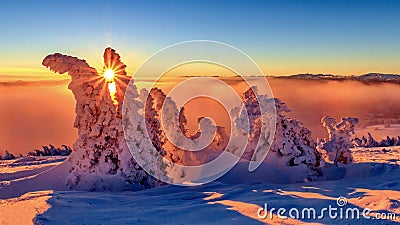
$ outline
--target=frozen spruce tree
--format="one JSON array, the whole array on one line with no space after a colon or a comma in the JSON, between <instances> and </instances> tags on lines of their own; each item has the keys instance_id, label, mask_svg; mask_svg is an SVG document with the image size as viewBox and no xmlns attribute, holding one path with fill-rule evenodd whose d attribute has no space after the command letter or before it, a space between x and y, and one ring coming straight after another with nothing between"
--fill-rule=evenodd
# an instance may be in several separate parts
<instances>
[{"instance_id":1,"label":"frozen spruce tree","mask_svg":"<svg viewBox=\"0 0 400 225\"><path fill-rule=\"evenodd\" d=\"M70 173L67 179L67 184L70 188L88 190L113 190L145 188L160 185L159 181L148 175L134 160L131 155L124 139L121 114L124 97L129 97L131 102L129 110L138 117L137 121L144 117L137 112L144 106L135 98L138 96L135 85L130 91L128 96L124 96L130 77L126 75L125 66L121 61L119 56L112 48L107 48L104 53L104 68L100 74L84 60L58 53L46 56L42 64L52 71L62 74L67 73L71 76L71 82L68 87L73 92L76 102L76 118L74 126L78 131L78 137L73 146L73 152L67 160ZM136 141L138 146L143 152L156 151L153 146L144 144L140 138L146 128L141 128L134 124L138 133ZM105 77L102 73L108 70L112 70L113 77Z\"/></svg>"},{"instance_id":2,"label":"frozen spruce tree","mask_svg":"<svg viewBox=\"0 0 400 225\"><path fill-rule=\"evenodd\" d=\"M357 137L353 139L353 144L358 147L377 147L381 144L379 142L375 140L369 132L368 132L367 136L368 135L367 139L364 135L360 138L357 138Z\"/></svg>"},{"instance_id":3,"label":"frozen spruce tree","mask_svg":"<svg viewBox=\"0 0 400 225\"><path fill-rule=\"evenodd\" d=\"M367 139L366 144L365 146L368 147L378 147L379 145L379 143L372 137L371 133L368 132L368 139L367 137L366 141Z\"/></svg>"},{"instance_id":4,"label":"frozen spruce tree","mask_svg":"<svg viewBox=\"0 0 400 225\"><path fill-rule=\"evenodd\" d=\"M267 163L277 165L275 166L298 167L307 168L308 178L313 179L317 174L317 168L320 164L321 155L316 149L316 144L311 135L311 131L304 126L303 123L286 115L290 111L284 102L278 99L267 98L269 96L261 95L257 95L252 88L245 92L242 97L242 100L246 109L250 123L249 132L249 143L244 153L243 157L251 161L256 154L253 152L263 150L262 148L268 148L261 145L260 149L256 149L256 145L260 138L262 138L261 142L265 144L268 141L266 137L272 134L265 134L261 129L261 115L260 106L265 107L271 104L275 104L276 114L276 128L274 137L268 154L266 160Z\"/></svg>"},{"instance_id":5,"label":"frozen spruce tree","mask_svg":"<svg viewBox=\"0 0 400 225\"><path fill-rule=\"evenodd\" d=\"M17 158L13 155L15 154L10 153L9 151L5 150L5 156L1 158L0 159L7 160L11 160Z\"/></svg>"},{"instance_id":6,"label":"frozen spruce tree","mask_svg":"<svg viewBox=\"0 0 400 225\"><path fill-rule=\"evenodd\" d=\"M388 136L380 141L379 142L375 140L369 132L368 131L368 135L367 139L364 135L360 138L356 137L353 141L353 144L358 147L368 147L366 148L373 147L380 147L399 146L400 144L400 136L394 137L390 137Z\"/></svg>"},{"instance_id":7,"label":"frozen spruce tree","mask_svg":"<svg viewBox=\"0 0 400 225\"><path fill-rule=\"evenodd\" d=\"M286 158L285 162L287 166L296 166L302 164L306 165L313 170L320 166L321 155L316 149L316 144L314 140L311 135L311 131L305 127L303 123L293 118L290 118L285 114L291 111L290 110L285 103L278 99L275 99L276 113L277 111L276 132L275 137L273 143L271 147L271 151Z\"/></svg>"},{"instance_id":8,"label":"frozen spruce tree","mask_svg":"<svg viewBox=\"0 0 400 225\"><path fill-rule=\"evenodd\" d=\"M191 153L184 150L185 149L189 149L190 139L185 136L187 119L184 114L184 110L183 106L180 111L175 103L171 98L166 96L162 90L157 88L153 88L149 91L143 88L140 92L139 100L145 105L144 113L146 128L146 132L148 133L152 143L159 154L143 156L141 154L140 157L143 162L147 162L153 158L158 157L160 160L150 164L155 166L149 166L151 171L158 174L157 176L162 176L170 182L174 181L178 178L184 178L185 174L184 169L174 165L190 165L195 161L191 155ZM125 118L130 121L134 120L134 117L130 116ZM130 136L131 131L127 129L126 135ZM186 146L183 150L180 146ZM129 107L130 103L124 106Z\"/></svg>"},{"instance_id":9,"label":"frozen spruce tree","mask_svg":"<svg viewBox=\"0 0 400 225\"><path fill-rule=\"evenodd\" d=\"M358 118L349 117L343 118L341 120L338 124L335 119L328 116L322 118L321 122L328 132L328 139L325 139L318 143L318 150L322 152L325 158L333 162L337 166L339 162L346 164L350 164L353 160L352 155L350 149L353 146L352 142L354 134L354 129L355 125L359 123Z\"/></svg>"},{"instance_id":10,"label":"frozen spruce tree","mask_svg":"<svg viewBox=\"0 0 400 225\"><path fill-rule=\"evenodd\" d=\"M183 113L180 112L175 104L170 97L169 99L162 90L158 88L151 88L148 100L153 98L153 102L152 106L148 105L155 113L154 117L158 122L158 126L154 127L149 131L153 132L159 130L160 134L158 139L162 144L162 148L164 149L165 153L164 157L169 161L175 163L183 164L184 158L185 150L181 149L172 143L167 137L166 132L170 134L184 134L185 128L185 124L187 121ZM179 124L171 123L166 123L162 124L162 115L169 121L173 120ZM146 116L147 120L151 119L147 114ZM181 136L182 138L186 136Z\"/></svg>"}]
</instances>

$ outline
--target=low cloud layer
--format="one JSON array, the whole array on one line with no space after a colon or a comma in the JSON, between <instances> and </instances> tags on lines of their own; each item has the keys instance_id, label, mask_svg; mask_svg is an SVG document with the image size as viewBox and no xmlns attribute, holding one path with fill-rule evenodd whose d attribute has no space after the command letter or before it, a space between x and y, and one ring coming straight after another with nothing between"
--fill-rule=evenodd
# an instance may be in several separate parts
<instances>
[{"instance_id":1,"label":"low cloud layer","mask_svg":"<svg viewBox=\"0 0 400 225\"><path fill-rule=\"evenodd\" d=\"M18 80L16 81L0 81L0 87L10 87L29 86L56 86L65 85L69 83L71 81L67 79L64 80L47 80L29 81Z\"/></svg>"}]
</instances>

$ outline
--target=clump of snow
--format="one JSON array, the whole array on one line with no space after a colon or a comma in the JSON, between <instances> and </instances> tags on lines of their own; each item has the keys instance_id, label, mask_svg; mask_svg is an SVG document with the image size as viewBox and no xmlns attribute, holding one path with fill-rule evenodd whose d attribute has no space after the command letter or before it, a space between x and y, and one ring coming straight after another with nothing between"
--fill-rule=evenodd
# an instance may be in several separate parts
<instances>
[{"instance_id":1,"label":"clump of snow","mask_svg":"<svg viewBox=\"0 0 400 225\"><path fill-rule=\"evenodd\" d=\"M321 140L318 144L317 149L323 153L325 159L335 162L334 163L335 166L339 162L347 164L353 162L352 155L350 149L353 145L352 143L354 132L355 125L359 123L358 118L348 117L341 119L341 122L337 123L335 119L328 116L326 116L321 119L321 122L327 130L329 135L328 139Z\"/></svg>"}]
</instances>

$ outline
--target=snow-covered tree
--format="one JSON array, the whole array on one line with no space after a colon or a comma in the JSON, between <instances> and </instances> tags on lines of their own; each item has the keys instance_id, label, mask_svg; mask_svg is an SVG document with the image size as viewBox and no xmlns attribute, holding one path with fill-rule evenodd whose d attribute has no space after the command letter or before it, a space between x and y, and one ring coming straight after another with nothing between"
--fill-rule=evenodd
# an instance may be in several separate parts
<instances>
[{"instance_id":1,"label":"snow-covered tree","mask_svg":"<svg viewBox=\"0 0 400 225\"><path fill-rule=\"evenodd\" d=\"M295 119L289 118L285 113L291 112L284 102L278 99L267 98L269 96L259 95L250 89L244 93L242 98L247 112L250 123L249 132L249 142L243 157L250 160L255 156L254 152L256 151L255 147L260 138L264 138L261 140L265 145L270 134L264 134L261 129L262 125L260 106L264 107L275 103L276 115L276 128L274 137L268 154L266 160L267 162L281 166L294 167L301 165L305 165L309 170L309 178L313 178L317 174L316 169L320 164L321 155L316 149L316 144L311 135L311 131L304 126L303 123ZM266 148L262 144L260 148ZM267 111L267 113L271 113L273 111Z\"/></svg>"},{"instance_id":2,"label":"snow-covered tree","mask_svg":"<svg viewBox=\"0 0 400 225\"><path fill-rule=\"evenodd\" d=\"M309 168L314 169L320 165L321 155L316 149L316 144L314 140L311 135L311 131L305 127L303 123L293 118L286 117L286 113L290 112L290 110L280 99L275 99L276 111L277 111L276 130L274 141L271 147L271 151L283 156L289 160L286 162L288 166L295 166L301 164L306 164Z\"/></svg>"},{"instance_id":3,"label":"snow-covered tree","mask_svg":"<svg viewBox=\"0 0 400 225\"><path fill-rule=\"evenodd\" d=\"M354 146L359 147L368 147L366 148L373 147L380 147L399 146L400 144L400 136L395 137L391 137L387 136L386 139L382 139L381 141L376 141L369 132L365 138L364 134L361 138L354 138L353 142Z\"/></svg>"},{"instance_id":4,"label":"snow-covered tree","mask_svg":"<svg viewBox=\"0 0 400 225\"><path fill-rule=\"evenodd\" d=\"M352 155L350 149L353 145L352 142L354 134L354 129L355 125L359 123L358 118L348 117L341 119L341 122L337 123L335 119L328 116L326 116L321 119L321 122L328 132L328 139L321 140L318 144L317 149L322 152L324 156L335 163L333 164L337 166L339 162L347 164L351 163L353 160Z\"/></svg>"},{"instance_id":5,"label":"snow-covered tree","mask_svg":"<svg viewBox=\"0 0 400 225\"><path fill-rule=\"evenodd\" d=\"M5 150L5 156L0 159L7 160L11 160L17 158L14 156L15 155L11 153L7 150Z\"/></svg>"},{"instance_id":6,"label":"snow-covered tree","mask_svg":"<svg viewBox=\"0 0 400 225\"><path fill-rule=\"evenodd\" d=\"M35 149L34 151L28 152L27 156L67 156L71 154L72 150L69 146L63 145L59 148L57 148L52 145L48 146L42 146L43 150Z\"/></svg>"},{"instance_id":7,"label":"snow-covered tree","mask_svg":"<svg viewBox=\"0 0 400 225\"><path fill-rule=\"evenodd\" d=\"M151 101L153 103L146 105L146 112L150 111L153 113L146 113L146 121L156 121L154 125L147 131L152 132L159 132L158 137L154 140L160 142L162 148L164 152L163 156L169 161L173 163L183 164L185 152L185 150L181 149L173 144L167 137L166 133L167 131L170 135L176 133L180 133L184 135L183 131L185 130L184 126L187 121L183 113L179 111L172 99L168 98L162 90L158 88L152 88L149 93L147 101ZM165 127L162 126L162 116L163 116L172 122L163 124ZM174 119L179 124L172 123ZM180 137L186 137L185 135Z\"/></svg>"},{"instance_id":8,"label":"snow-covered tree","mask_svg":"<svg viewBox=\"0 0 400 225\"><path fill-rule=\"evenodd\" d=\"M377 147L379 146L379 142L376 141L368 131L367 137L364 136L364 135L360 138L354 138L353 140L353 144L358 147Z\"/></svg>"},{"instance_id":9,"label":"snow-covered tree","mask_svg":"<svg viewBox=\"0 0 400 225\"><path fill-rule=\"evenodd\" d=\"M67 73L71 76L71 82L68 87L74 94L76 101L76 119L74 125L78 130L78 137L73 146L73 152L68 159L70 173L66 184L72 188L89 190L106 189L129 189L156 186L161 183L147 174L133 159L125 142L122 124L122 107L125 91L131 78L126 76L125 65L121 62L120 57L112 48L106 48L104 55L104 68L111 68L116 74L114 81L116 85L115 97L117 104L115 106L107 88L108 82L93 68L84 60L58 53L46 56L42 64L51 70L60 74ZM138 116L137 120L144 117L137 112L144 106L137 100L138 94L134 84L129 92L129 112ZM138 121L129 121L137 124L132 124L139 134L136 135L135 144L144 152L156 151L152 145L145 145L140 138L144 135L145 127L139 127Z\"/></svg>"}]
</instances>

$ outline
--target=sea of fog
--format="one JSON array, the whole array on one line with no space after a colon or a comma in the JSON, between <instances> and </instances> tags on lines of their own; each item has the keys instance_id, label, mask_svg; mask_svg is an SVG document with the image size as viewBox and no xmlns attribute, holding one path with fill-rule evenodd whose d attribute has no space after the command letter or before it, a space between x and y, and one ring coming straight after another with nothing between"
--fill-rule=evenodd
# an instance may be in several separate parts
<instances>
[{"instance_id":1,"label":"sea of fog","mask_svg":"<svg viewBox=\"0 0 400 225\"><path fill-rule=\"evenodd\" d=\"M314 137L323 137L327 135L325 130L320 123L321 117L325 115L329 115L337 119L347 116L359 117L362 122L362 126L390 121L394 123L399 119L400 109L400 104L396 97L400 95L400 85L385 83L366 84L354 81L326 81L279 78L268 78L274 96L284 101L292 111L289 116L301 121L311 130ZM23 83L6 84L0 84L0 134L0 154L4 154L4 150L19 154L24 154L43 145L52 144L56 146L63 144L72 145L78 132L73 127L75 116L75 101L72 92L67 89L67 82L49 83L44 82L27 85ZM188 122L189 131L194 133L197 128L197 118L205 116L213 118L218 125L229 127L230 122L228 114L219 102L203 98L197 98L188 102L185 106L185 111ZM228 83L238 92L244 92L248 87L238 78L224 78L223 80ZM158 85L167 91L181 80L177 79L176 82L168 82L164 85ZM210 83L201 85L204 87L218 93L218 85ZM180 94L182 96L191 95L190 89Z\"/></svg>"},{"instance_id":2,"label":"sea of fog","mask_svg":"<svg viewBox=\"0 0 400 225\"><path fill-rule=\"evenodd\" d=\"M0 154L4 156L4 151L8 150L13 153L18 154L24 154L37 148L41 149L42 145L47 145L51 144L58 146L63 144L72 145L77 135L77 131L72 127L75 119L75 100L71 91L67 89L68 82L45 82L41 83L21 82L15 82L8 85L0 84Z\"/></svg>"}]
</instances>

